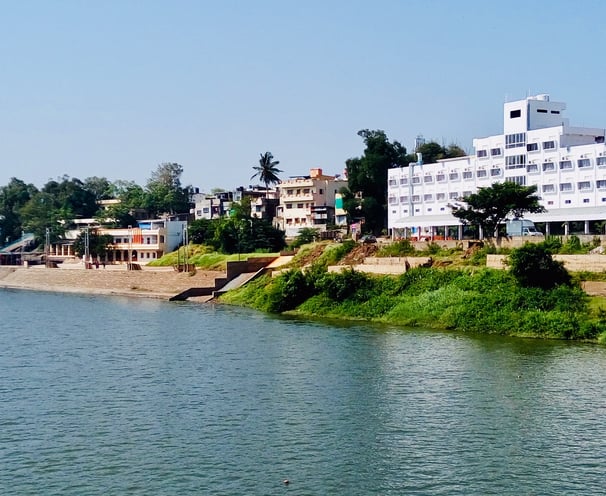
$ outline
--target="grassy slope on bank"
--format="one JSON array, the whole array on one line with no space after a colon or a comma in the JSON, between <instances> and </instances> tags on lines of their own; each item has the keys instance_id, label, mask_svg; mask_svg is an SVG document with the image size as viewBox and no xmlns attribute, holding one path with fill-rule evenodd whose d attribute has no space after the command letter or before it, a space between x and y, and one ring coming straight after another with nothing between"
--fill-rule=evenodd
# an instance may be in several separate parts
<instances>
[{"instance_id":1,"label":"grassy slope on bank","mask_svg":"<svg viewBox=\"0 0 606 496\"><path fill-rule=\"evenodd\" d=\"M262 253L232 254L230 255L219 253L204 245L192 245L187 246L188 263L195 265L198 268L204 270L226 270L226 265L228 261L246 260L248 258L258 257L277 256L277 253ZM176 266L179 262L184 264L185 250L181 247L180 250L169 253L159 259L149 263L149 266L155 266L159 267L168 266Z\"/></svg>"},{"instance_id":2,"label":"grassy slope on bank","mask_svg":"<svg viewBox=\"0 0 606 496\"><path fill-rule=\"evenodd\" d=\"M565 339L577 339L606 342L606 311L589 298L579 287L558 287L552 290L520 287L515 279L506 271L474 267L444 268L417 268L399 276L374 276L351 270L340 273L327 273L322 265L316 263L304 272L295 268L275 278L266 276L223 296L220 300L230 303L253 307L264 311L278 313L287 312L301 315L382 322L405 326L418 326L472 332Z\"/></svg>"}]
</instances>

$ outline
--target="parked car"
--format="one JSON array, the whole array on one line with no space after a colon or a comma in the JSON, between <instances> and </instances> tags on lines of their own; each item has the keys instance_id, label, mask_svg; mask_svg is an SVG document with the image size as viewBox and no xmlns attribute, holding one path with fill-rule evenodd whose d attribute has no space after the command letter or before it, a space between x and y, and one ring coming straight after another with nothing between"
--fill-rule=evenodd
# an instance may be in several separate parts
<instances>
[{"instance_id":1,"label":"parked car","mask_svg":"<svg viewBox=\"0 0 606 496\"><path fill-rule=\"evenodd\" d=\"M376 237L373 235L365 235L360 238L360 242L365 244L376 243L377 241Z\"/></svg>"}]
</instances>

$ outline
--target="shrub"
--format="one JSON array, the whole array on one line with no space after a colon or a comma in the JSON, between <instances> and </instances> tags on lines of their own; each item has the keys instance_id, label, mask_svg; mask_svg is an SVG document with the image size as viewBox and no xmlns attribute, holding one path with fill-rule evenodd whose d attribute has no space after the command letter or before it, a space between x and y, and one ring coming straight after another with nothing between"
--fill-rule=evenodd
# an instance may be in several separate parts
<instances>
[{"instance_id":1,"label":"shrub","mask_svg":"<svg viewBox=\"0 0 606 496\"><path fill-rule=\"evenodd\" d=\"M563 254L578 254L584 251L580 241L579 237L575 235L571 235L561 247L559 252Z\"/></svg>"},{"instance_id":2,"label":"shrub","mask_svg":"<svg viewBox=\"0 0 606 496\"><path fill-rule=\"evenodd\" d=\"M302 246L302 245L311 243L317 240L319 233L319 229L311 228L301 228L299 232L295 239L290 245L291 248L297 248Z\"/></svg>"},{"instance_id":3,"label":"shrub","mask_svg":"<svg viewBox=\"0 0 606 496\"><path fill-rule=\"evenodd\" d=\"M272 280L270 284L266 286L264 300L259 306L266 311L273 313L280 313L294 309L314 294L314 288L300 269L294 269L283 273Z\"/></svg>"},{"instance_id":4,"label":"shrub","mask_svg":"<svg viewBox=\"0 0 606 496\"><path fill-rule=\"evenodd\" d=\"M549 289L562 284L570 285L571 281L571 277L564 267L562 262L554 261L550 252L543 243L534 244L528 243L523 246L512 251L508 258L507 263L510 267L510 272L516 279L520 285L530 287L540 287L544 289Z\"/></svg>"},{"instance_id":5,"label":"shrub","mask_svg":"<svg viewBox=\"0 0 606 496\"><path fill-rule=\"evenodd\" d=\"M389 244L380 248L376 256L383 257L396 257L412 255L416 253L416 251L410 240L404 239Z\"/></svg>"}]
</instances>

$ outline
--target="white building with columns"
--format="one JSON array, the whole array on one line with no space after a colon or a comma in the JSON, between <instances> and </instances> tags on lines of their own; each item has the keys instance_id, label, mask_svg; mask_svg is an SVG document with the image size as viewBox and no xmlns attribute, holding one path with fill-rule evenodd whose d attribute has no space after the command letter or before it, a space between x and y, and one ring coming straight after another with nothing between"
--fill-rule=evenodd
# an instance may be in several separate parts
<instances>
[{"instance_id":1,"label":"white building with columns","mask_svg":"<svg viewBox=\"0 0 606 496\"><path fill-rule=\"evenodd\" d=\"M543 94L504 104L503 134L472 140L476 154L453 159L442 160L432 164L412 164L407 167L389 169L388 174L388 226L394 238L401 237L424 239L463 239L464 229L459 220L452 215L451 207L464 197L496 182L512 181L525 186L535 185L546 212L542 214L532 214L531 219L547 234L603 234L606 223L606 149L604 128L572 127L564 116L566 103L551 101L548 95Z\"/></svg>"}]
</instances>

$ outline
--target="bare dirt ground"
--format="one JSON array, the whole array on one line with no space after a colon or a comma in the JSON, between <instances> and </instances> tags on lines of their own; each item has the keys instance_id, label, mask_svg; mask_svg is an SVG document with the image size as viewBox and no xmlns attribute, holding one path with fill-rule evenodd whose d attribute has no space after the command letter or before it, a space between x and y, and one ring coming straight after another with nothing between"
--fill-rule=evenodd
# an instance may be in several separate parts
<instances>
[{"instance_id":1,"label":"bare dirt ground","mask_svg":"<svg viewBox=\"0 0 606 496\"><path fill-rule=\"evenodd\" d=\"M99 294L113 294L149 297L167 299L187 289L194 287L208 287L214 285L214 279L218 277L224 277L224 272L216 271L198 271L192 275L188 273L179 273L170 268L145 268L141 270L127 271L125 267L113 267L94 269L86 269L82 267L62 268L48 268L35 266L30 268L0 267L0 287L50 291Z\"/></svg>"},{"instance_id":2,"label":"bare dirt ground","mask_svg":"<svg viewBox=\"0 0 606 496\"><path fill-rule=\"evenodd\" d=\"M371 257L375 255L379 248L378 248L377 244L357 244L339 263L339 265L355 265L362 264L366 257Z\"/></svg>"}]
</instances>

